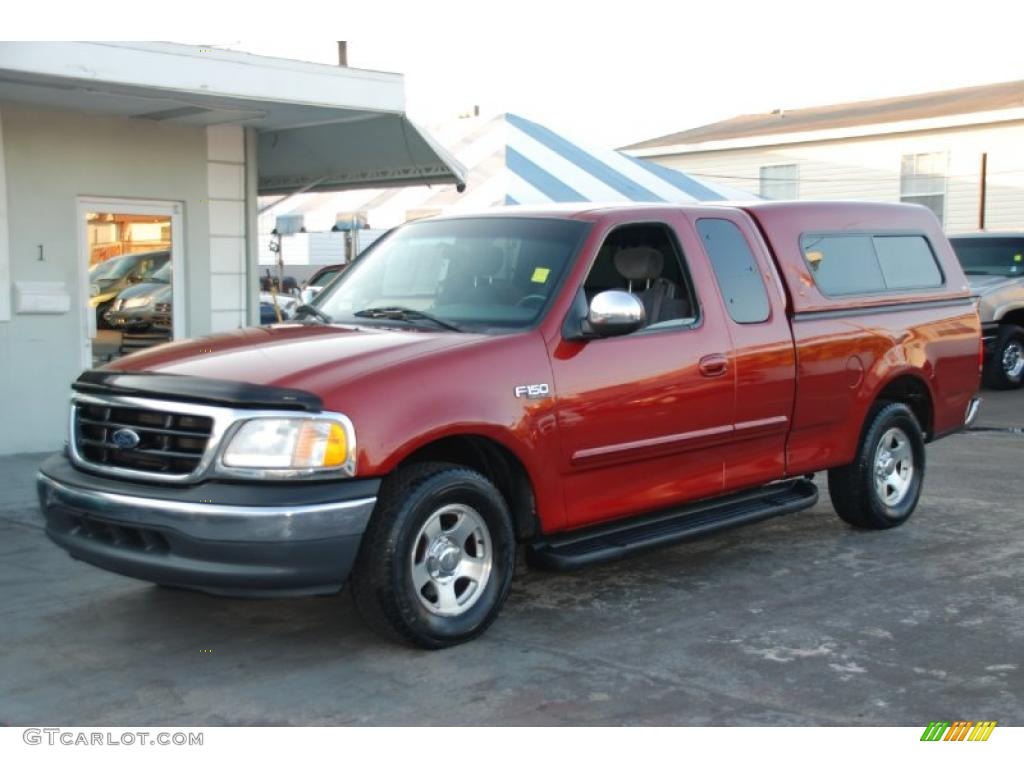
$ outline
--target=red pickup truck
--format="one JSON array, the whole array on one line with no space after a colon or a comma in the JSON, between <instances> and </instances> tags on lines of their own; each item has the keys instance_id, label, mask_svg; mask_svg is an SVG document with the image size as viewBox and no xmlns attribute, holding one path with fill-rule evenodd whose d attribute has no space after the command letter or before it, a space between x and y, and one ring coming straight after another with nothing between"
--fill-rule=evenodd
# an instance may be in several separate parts
<instances>
[{"instance_id":1,"label":"red pickup truck","mask_svg":"<svg viewBox=\"0 0 1024 768\"><path fill-rule=\"evenodd\" d=\"M358 609L373 627L423 647L440 648L477 636L494 620L508 592L518 550L532 563L560 570L577 567L813 506L818 499L811 473L828 470L828 489L839 517L855 526L882 530L905 522L919 501L925 469L925 443L964 428L977 414L981 356L979 316L960 266L931 212L909 204L801 203L517 209L415 222L398 229L358 260L291 323L164 345L83 374L74 384L67 450L43 462L37 483L49 537L76 558L142 580L216 593L270 595L332 592L350 581Z\"/></svg>"}]
</instances>

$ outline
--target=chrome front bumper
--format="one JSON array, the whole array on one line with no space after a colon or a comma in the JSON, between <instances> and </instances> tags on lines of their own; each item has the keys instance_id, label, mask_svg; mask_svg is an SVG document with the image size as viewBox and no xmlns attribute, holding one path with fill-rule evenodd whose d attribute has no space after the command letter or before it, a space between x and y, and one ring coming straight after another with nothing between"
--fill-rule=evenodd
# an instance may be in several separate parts
<instances>
[{"instance_id":1,"label":"chrome front bumper","mask_svg":"<svg viewBox=\"0 0 1024 768\"><path fill-rule=\"evenodd\" d=\"M93 476L76 469L62 457L53 457L44 463L36 479L40 508L46 522L46 535L74 558L117 573L152 582L221 594L268 596L333 592L341 587L357 555L361 539L376 502L376 496L352 496L358 492L375 492L379 484L370 481L329 484L313 490L298 483L274 491L264 486L214 483L186 488L158 488ZM314 503L296 503L305 497Z\"/></svg>"},{"instance_id":2,"label":"chrome front bumper","mask_svg":"<svg viewBox=\"0 0 1024 768\"><path fill-rule=\"evenodd\" d=\"M982 397L976 396L971 399L966 410L965 417L964 428L970 428L976 420L979 412L982 401Z\"/></svg>"},{"instance_id":3,"label":"chrome front bumper","mask_svg":"<svg viewBox=\"0 0 1024 768\"><path fill-rule=\"evenodd\" d=\"M192 538L232 542L287 542L362 534L376 502L376 497L332 503L274 507L229 505L214 503L172 501L93 490L65 485L39 472L37 481L41 503L44 507L61 506L85 515L96 515L123 525L173 529Z\"/></svg>"}]
</instances>

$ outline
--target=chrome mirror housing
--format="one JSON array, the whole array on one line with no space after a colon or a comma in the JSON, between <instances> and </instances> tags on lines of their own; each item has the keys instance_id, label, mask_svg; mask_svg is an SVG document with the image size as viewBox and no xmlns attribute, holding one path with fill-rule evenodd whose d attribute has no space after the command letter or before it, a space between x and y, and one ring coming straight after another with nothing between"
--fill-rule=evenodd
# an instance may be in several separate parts
<instances>
[{"instance_id":1,"label":"chrome mirror housing","mask_svg":"<svg viewBox=\"0 0 1024 768\"><path fill-rule=\"evenodd\" d=\"M593 335L603 337L629 334L643 327L645 323L645 310L641 301L633 294L619 290L610 290L599 293L591 300L587 317L587 324Z\"/></svg>"}]
</instances>

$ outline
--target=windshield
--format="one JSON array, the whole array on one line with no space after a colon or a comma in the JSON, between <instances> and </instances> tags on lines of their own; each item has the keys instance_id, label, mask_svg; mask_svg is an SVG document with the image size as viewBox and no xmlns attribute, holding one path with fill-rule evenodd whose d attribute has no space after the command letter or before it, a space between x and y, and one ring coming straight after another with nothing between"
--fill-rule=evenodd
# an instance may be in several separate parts
<instances>
[{"instance_id":1,"label":"windshield","mask_svg":"<svg viewBox=\"0 0 1024 768\"><path fill-rule=\"evenodd\" d=\"M166 263L145 279L155 282L169 283L171 281L172 269L172 263L169 259Z\"/></svg>"},{"instance_id":2,"label":"windshield","mask_svg":"<svg viewBox=\"0 0 1024 768\"><path fill-rule=\"evenodd\" d=\"M540 317L589 226L582 222L560 219L487 217L417 222L404 226L361 256L315 300L316 307L337 322L394 322L398 310L402 308L401 319L411 322L434 318L433 327L443 327L437 320L461 330L487 332L528 327ZM387 315L372 310L394 310Z\"/></svg>"},{"instance_id":3,"label":"windshield","mask_svg":"<svg viewBox=\"0 0 1024 768\"><path fill-rule=\"evenodd\" d=\"M310 281L309 286L314 287L324 287L339 273L340 269L333 269L331 270L326 270L318 274Z\"/></svg>"},{"instance_id":4,"label":"windshield","mask_svg":"<svg viewBox=\"0 0 1024 768\"><path fill-rule=\"evenodd\" d=\"M117 279L124 276L131 269L136 261L131 257L124 256L113 258L95 265L90 270L90 277L93 280L106 279Z\"/></svg>"},{"instance_id":5,"label":"windshield","mask_svg":"<svg viewBox=\"0 0 1024 768\"><path fill-rule=\"evenodd\" d=\"M170 264L168 254L163 252L141 253L115 257L90 267L90 280L94 282L100 280L118 280L132 273L144 279L158 268Z\"/></svg>"},{"instance_id":6,"label":"windshield","mask_svg":"<svg viewBox=\"0 0 1024 768\"><path fill-rule=\"evenodd\" d=\"M979 237L977 238L953 238L951 242L965 274L972 275L1019 276L1024 275L1024 237Z\"/></svg>"}]
</instances>

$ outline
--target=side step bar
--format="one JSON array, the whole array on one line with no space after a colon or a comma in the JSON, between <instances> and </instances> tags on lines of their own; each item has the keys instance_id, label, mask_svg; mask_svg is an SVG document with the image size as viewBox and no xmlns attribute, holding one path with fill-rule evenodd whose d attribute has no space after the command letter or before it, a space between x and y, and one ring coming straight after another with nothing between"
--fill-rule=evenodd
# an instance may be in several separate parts
<instances>
[{"instance_id":1,"label":"side step bar","mask_svg":"<svg viewBox=\"0 0 1024 768\"><path fill-rule=\"evenodd\" d=\"M555 535L532 543L527 553L531 563L554 570L570 570L635 554L651 549L692 539L811 507L818 501L818 489L810 480L801 479L774 484L758 489L569 533Z\"/></svg>"}]
</instances>

